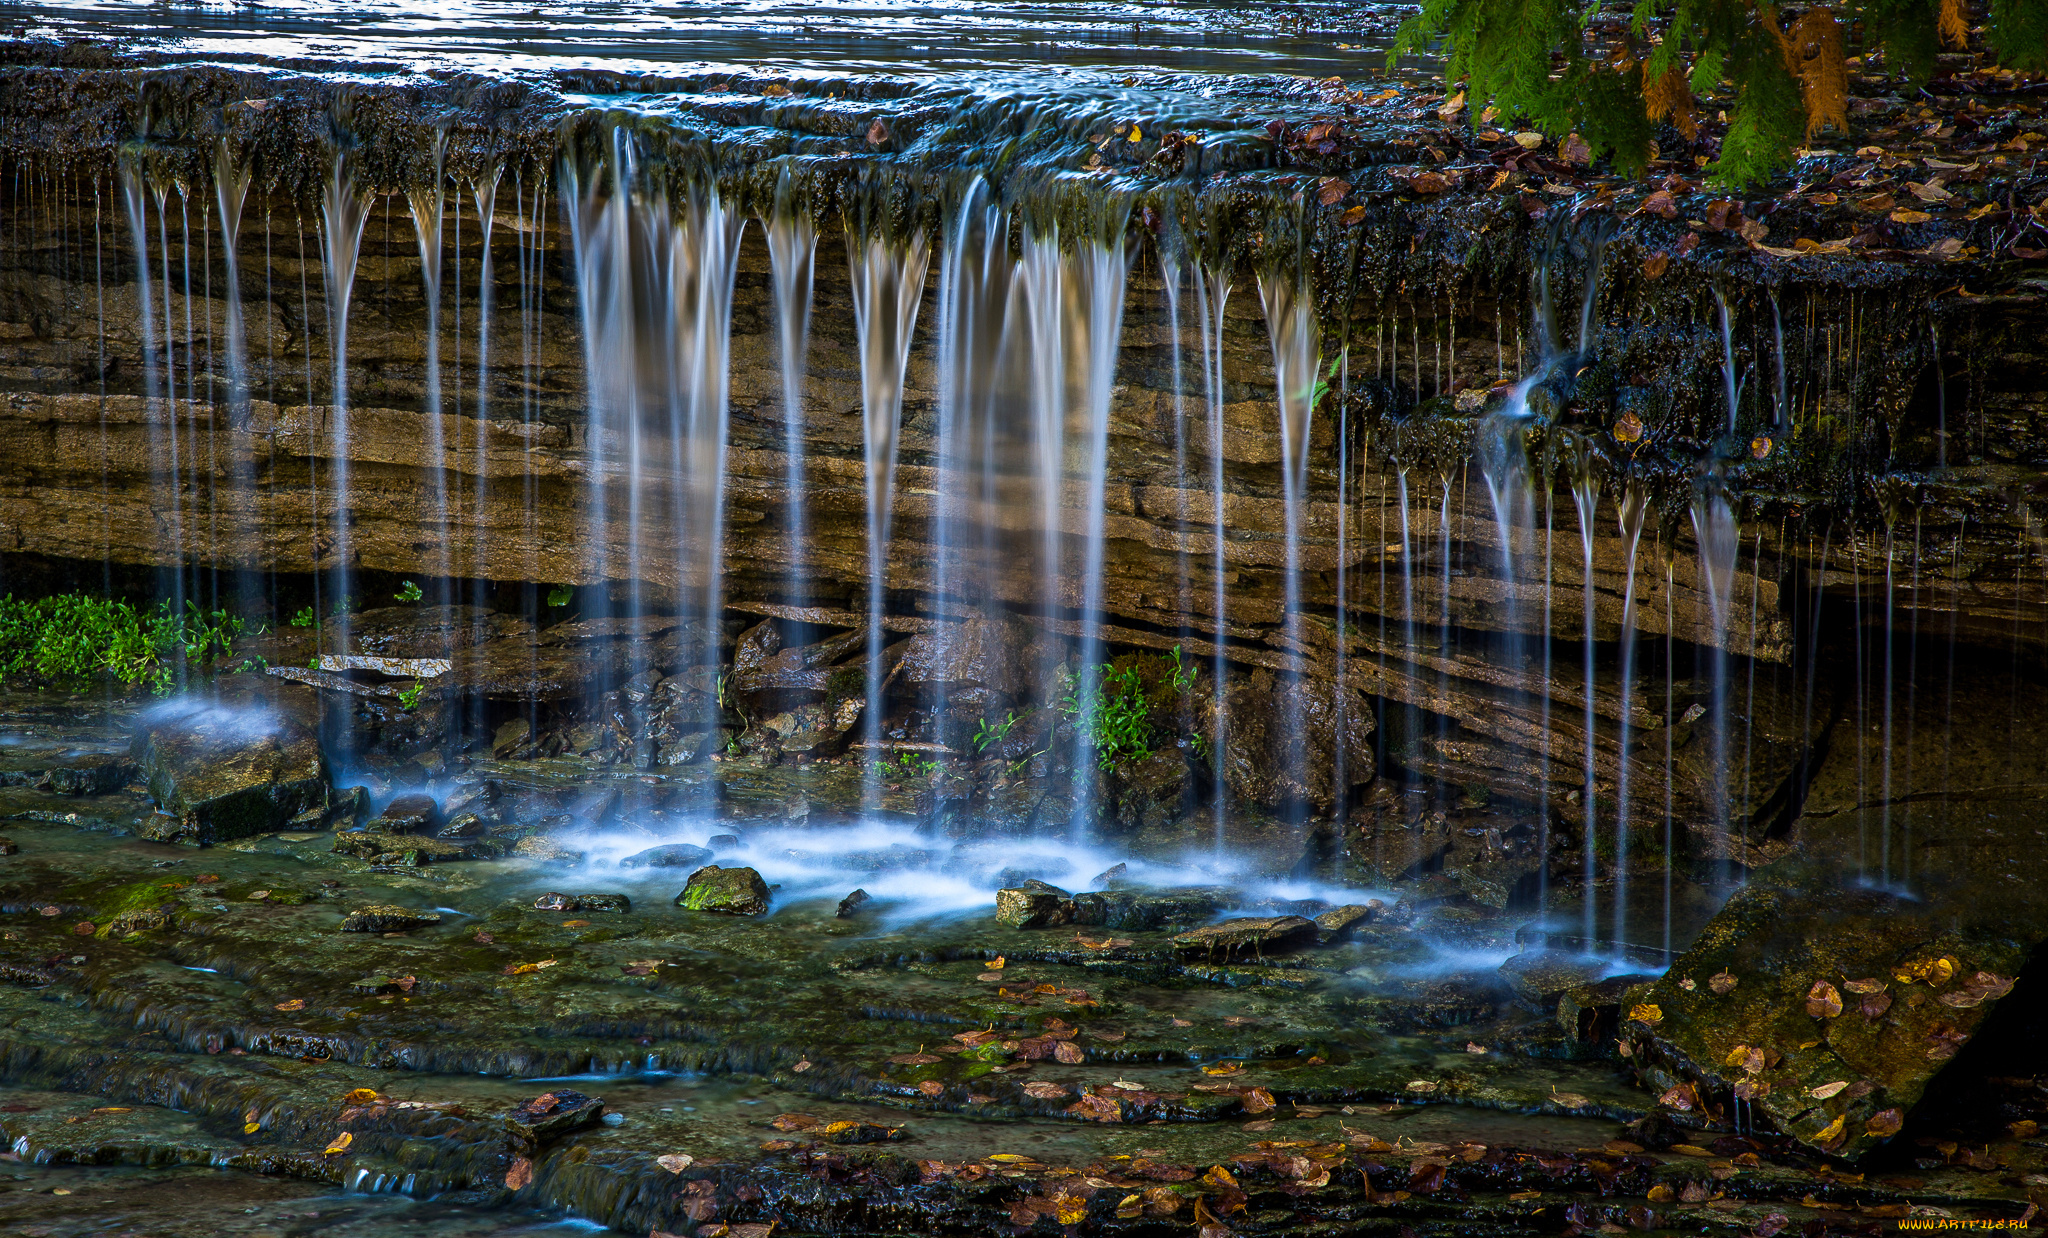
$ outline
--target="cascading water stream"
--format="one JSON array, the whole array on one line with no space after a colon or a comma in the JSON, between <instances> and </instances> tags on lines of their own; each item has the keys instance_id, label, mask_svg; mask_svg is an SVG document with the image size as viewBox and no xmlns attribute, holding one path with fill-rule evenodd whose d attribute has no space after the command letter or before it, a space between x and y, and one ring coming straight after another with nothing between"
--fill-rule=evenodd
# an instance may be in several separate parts
<instances>
[{"instance_id":1,"label":"cascading water stream","mask_svg":"<svg viewBox=\"0 0 2048 1238\"><path fill-rule=\"evenodd\" d=\"M1728 643L1732 636L1730 625L1731 596L1740 538L1730 501L1721 480L1710 473L1696 490L1691 512L1703 584L1707 593L1714 636L1710 649L1711 677L1712 752L1710 774L1706 781L1711 804L1716 854L1723 882L1732 877L1728 723Z\"/></svg>"},{"instance_id":2,"label":"cascading water stream","mask_svg":"<svg viewBox=\"0 0 2048 1238\"><path fill-rule=\"evenodd\" d=\"M1195 282L1209 436L1212 549L1213 627L1212 713L1220 721L1223 716L1226 675L1227 601L1227 561L1224 416L1226 399L1223 369L1223 338L1224 318L1231 286L1230 269L1222 266L1197 271ZM1215 778L1212 805L1214 847L1219 853L1224 849L1225 802L1222 778Z\"/></svg>"},{"instance_id":3,"label":"cascading water stream","mask_svg":"<svg viewBox=\"0 0 2048 1238\"><path fill-rule=\"evenodd\" d=\"M1624 546L1626 576L1620 638L1619 707L1615 822L1614 901L1613 939L1618 956L1628 945L1628 894L1633 756L1631 745L1635 679L1637 550L1649 511L1648 489L1641 479L1632 477L1623 486L1619 508L1619 527Z\"/></svg>"},{"instance_id":4,"label":"cascading water stream","mask_svg":"<svg viewBox=\"0 0 2048 1238\"><path fill-rule=\"evenodd\" d=\"M779 349L778 366L786 461L788 528L788 565L791 599L797 605L807 604L807 541L805 451L803 419L803 388L806 372L817 232L813 216L796 203L792 169L786 164L779 174L772 213L763 223L770 258L772 293Z\"/></svg>"},{"instance_id":5,"label":"cascading water stream","mask_svg":"<svg viewBox=\"0 0 2048 1238\"><path fill-rule=\"evenodd\" d=\"M363 231L369 216L369 195L356 185L348 139L337 130L337 153L321 199L322 241L332 367L330 430L333 458L330 468L330 489L335 507L332 595L337 599L335 651L345 653L351 650L349 607L353 548L350 479L351 451L347 369L348 320Z\"/></svg>"},{"instance_id":6,"label":"cascading water stream","mask_svg":"<svg viewBox=\"0 0 2048 1238\"><path fill-rule=\"evenodd\" d=\"M860 350L867 529L868 621L864 727L870 751L879 754L884 738L882 729L883 637L887 567L893 515L899 427L912 334L923 292L929 254L927 239L921 231L899 240L877 235L862 237L849 227L847 243L855 321ZM879 778L870 760L864 782L864 802L871 806L879 802Z\"/></svg>"},{"instance_id":7,"label":"cascading water stream","mask_svg":"<svg viewBox=\"0 0 2048 1238\"><path fill-rule=\"evenodd\" d=\"M1595 560L1595 523L1599 500L1599 487L1591 445L1576 442L1578 453L1571 463L1571 489L1578 518L1583 557L1582 652L1584 743L1581 784L1582 806L1582 876L1584 887L1582 914L1583 940L1588 950L1597 938L1596 859L1597 852L1596 719L1596 612L1594 578Z\"/></svg>"},{"instance_id":8,"label":"cascading water stream","mask_svg":"<svg viewBox=\"0 0 2048 1238\"><path fill-rule=\"evenodd\" d=\"M1312 294L1297 275L1265 271L1257 280L1273 355L1281 437L1285 546L1282 626L1291 655L1307 660L1301 639L1301 532L1308 495L1308 452L1320 365L1319 344ZM1295 786L1307 786L1306 755L1299 711L1286 708L1281 719L1283 746L1295 768L1288 773Z\"/></svg>"},{"instance_id":9,"label":"cascading water stream","mask_svg":"<svg viewBox=\"0 0 2048 1238\"><path fill-rule=\"evenodd\" d=\"M408 186L405 195L415 234L425 292L426 321L423 406L431 508L429 544L434 548L436 582L446 581L452 574L447 451L443 418L440 343L441 290L443 273L443 231L446 212L445 175L446 129L436 127L427 138L427 156L433 172L430 183Z\"/></svg>"}]
</instances>

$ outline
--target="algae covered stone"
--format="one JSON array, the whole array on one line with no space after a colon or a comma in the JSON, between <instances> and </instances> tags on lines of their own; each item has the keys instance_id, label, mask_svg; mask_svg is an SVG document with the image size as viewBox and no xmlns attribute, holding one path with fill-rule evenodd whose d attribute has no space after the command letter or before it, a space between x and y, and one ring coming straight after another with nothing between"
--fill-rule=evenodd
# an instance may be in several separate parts
<instances>
[{"instance_id":1,"label":"algae covered stone","mask_svg":"<svg viewBox=\"0 0 2048 1238\"><path fill-rule=\"evenodd\" d=\"M438 924L442 918L438 913L414 910L390 905L371 905L351 911L345 918L341 927L342 932L375 933L408 931Z\"/></svg>"},{"instance_id":2,"label":"algae covered stone","mask_svg":"<svg viewBox=\"0 0 2048 1238\"><path fill-rule=\"evenodd\" d=\"M769 889L757 871L751 868L726 868L709 864L692 874L675 900L675 905L688 909L734 915L760 915L768 909Z\"/></svg>"},{"instance_id":3,"label":"algae covered stone","mask_svg":"<svg viewBox=\"0 0 2048 1238\"><path fill-rule=\"evenodd\" d=\"M1048 927L1072 922L1075 917L1074 902L1067 892L1042 881L1032 879L998 890L996 896L996 917L999 924L1021 929Z\"/></svg>"}]
</instances>

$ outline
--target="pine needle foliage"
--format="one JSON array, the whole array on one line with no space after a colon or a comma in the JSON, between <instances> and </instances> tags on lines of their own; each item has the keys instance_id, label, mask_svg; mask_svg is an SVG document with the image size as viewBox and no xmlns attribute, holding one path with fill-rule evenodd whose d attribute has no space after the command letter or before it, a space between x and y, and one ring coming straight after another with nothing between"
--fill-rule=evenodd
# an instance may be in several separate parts
<instances>
[{"instance_id":1,"label":"pine needle foliage","mask_svg":"<svg viewBox=\"0 0 2048 1238\"><path fill-rule=\"evenodd\" d=\"M1700 96L1711 96L1729 123L1711 173L1723 186L1757 185L1785 167L1800 144L1847 130L1848 56L1874 54L1884 71L1913 87L1929 78L1942 47L1965 47L1972 33L1966 0L1854 0L1837 6L1799 6L1794 17L1763 0L1636 0L1625 32L1591 25L1602 4L1582 9L1572 0L1422 0L1420 11L1403 24L1390 57L1441 49L1447 82L1463 82L1475 124L1490 105L1502 123L1523 122L1556 139L1574 133L1626 174L1638 174L1646 164L1657 123L1668 123L1689 143L1699 136ZM1990 0L1982 42L2005 67L2025 71L2048 70L2048 0Z\"/></svg>"}]
</instances>

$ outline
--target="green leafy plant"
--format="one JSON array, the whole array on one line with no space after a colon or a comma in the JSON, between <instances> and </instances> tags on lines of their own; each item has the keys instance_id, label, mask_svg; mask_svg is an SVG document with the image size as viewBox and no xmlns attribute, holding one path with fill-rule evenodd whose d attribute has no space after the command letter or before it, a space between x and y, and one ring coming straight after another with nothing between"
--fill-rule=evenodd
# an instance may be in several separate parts
<instances>
[{"instance_id":1,"label":"green leafy plant","mask_svg":"<svg viewBox=\"0 0 2048 1238\"><path fill-rule=\"evenodd\" d=\"M331 609L331 614L337 617L344 616L350 613L354 607L354 599L347 595L342 595L334 603Z\"/></svg>"},{"instance_id":2,"label":"green leafy plant","mask_svg":"<svg viewBox=\"0 0 2048 1238\"><path fill-rule=\"evenodd\" d=\"M1078 687L1070 688L1060 705L1063 714L1082 730L1086 742L1095 747L1099 764L1106 770L1141 760L1151 754L1153 731L1142 675L1135 666L1117 666L1111 662L1102 666L1091 711Z\"/></svg>"},{"instance_id":3,"label":"green leafy plant","mask_svg":"<svg viewBox=\"0 0 2048 1238\"><path fill-rule=\"evenodd\" d=\"M313 607L307 606L294 613L288 621L290 626L297 628L305 628L314 626L316 622L316 614Z\"/></svg>"},{"instance_id":4,"label":"green leafy plant","mask_svg":"<svg viewBox=\"0 0 2048 1238\"><path fill-rule=\"evenodd\" d=\"M879 777L929 777L942 769L940 762L920 757L912 752L899 753L894 762L879 760L873 761L871 767Z\"/></svg>"},{"instance_id":5,"label":"green leafy plant","mask_svg":"<svg viewBox=\"0 0 2048 1238\"><path fill-rule=\"evenodd\" d=\"M415 680L411 686L399 692L398 699L402 708L407 711L415 709L420 702L425 686L421 681Z\"/></svg>"},{"instance_id":6,"label":"green leafy plant","mask_svg":"<svg viewBox=\"0 0 2048 1238\"><path fill-rule=\"evenodd\" d=\"M1600 20L1604 7L1561 0L1423 0L1420 11L1402 24L1389 59L1442 48L1447 83L1463 84L1472 123L1524 121L1556 140L1576 132L1595 156L1609 155L1617 168L1633 176L1645 167L1657 122L1668 122L1688 142L1698 137L1699 96L1710 96L1729 121L1712 174L1726 186L1756 185L1786 166L1794 149L1830 127L1847 132L1848 55L1861 52L1864 61L1916 88L1931 75L1940 46L1965 47L1970 33L1964 0L1873 0L1804 9L1788 28L1774 5L1758 0L1636 0L1625 28ZM2048 69L2048 0L1992 0L1983 38L2004 66L2018 70Z\"/></svg>"},{"instance_id":7,"label":"green leafy plant","mask_svg":"<svg viewBox=\"0 0 2048 1238\"><path fill-rule=\"evenodd\" d=\"M243 621L222 610L204 611L191 601L179 612L166 601L149 610L138 610L124 601L75 595L59 595L33 600L16 600L11 595L0 599L0 679L27 677L54 682L83 680L109 674L124 684L146 686L159 695L170 691L182 669L208 672L224 668L233 655L233 640L244 631Z\"/></svg>"},{"instance_id":8,"label":"green leafy plant","mask_svg":"<svg viewBox=\"0 0 2048 1238\"><path fill-rule=\"evenodd\" d=\"M568 606L573 598L573 589L566 585L557 585L550 588L547 593L545 599L547 606L557 608Z\"/></svg>"},{"instance_id":9,"label":"green leafy plant","mask_svg":"<svg viewBox=\"0 0 2048 1238\"><path fill-rule=\"evenodd\" d=\"M423 590L415 581L407 580L394 595L395 600L405 603L415 603L421 601L424 595Z\"/></svg>"},{"instance_id":10,"label":"green leafy plant","mask_svg":"<svg viewBox=\"0 0 2048 1238\"><path fill-rule=\"evenodd\" d=\"M1199 670L1192 662L1184 661L1182 647L1177 644L1172 650L1168 660L1172 666L1169 681L1175 692L1184 694L1190 692L1196 686Z\"/></svg>"},{"instance_id":11,"label":"green leafy plant","mask_svg":"<svg viewBox=\"0 0 2048 1238\"><path fill-rule=\"evenodd\" d=\"M986 718L980 719L971 742L977 752L985 752L992 744L998 744L1007 739L1016 726L1018 720L1011 710L1003 721L992 726Z\"/></svg>"}]
</instances>

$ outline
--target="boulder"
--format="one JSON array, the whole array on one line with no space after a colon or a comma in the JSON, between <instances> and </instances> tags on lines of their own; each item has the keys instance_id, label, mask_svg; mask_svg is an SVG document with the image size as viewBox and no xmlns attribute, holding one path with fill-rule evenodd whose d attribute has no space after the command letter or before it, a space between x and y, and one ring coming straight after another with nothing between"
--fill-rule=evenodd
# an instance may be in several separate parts
<instances>
[{"instance_id":1,"label":"boulder","mask_svg":"<svg viewBox=\"0 0 2048 1238\"><path fill-rule=\"evenodd\" d=\"M1049 927L1072 922L1075 917L1075 907L1071 896L1065 891L1039 880L1031 879L998 890L996 894L996 918L999 923L1013 928L1026 929Z\"/></svg>"},{"instance_id":2,"label":"boulder","mask_svg":"<svg viewBox=\"0 0 2048 1238\"><path fill-rule=\"evenodd\" d=\"M845 919L850 918L857 914L873 901L864 889L855 889L839 903L836 913L837 918Z\"/></svg>"},{"instance_id":3,"label":"boulder","mask_svg":"<svg viewBox=\"0 0 2048 1238\"><path fill-rule=\"evenodd\" d=\"M1314 940L1317 926L1314 921L1300 916L1271 917L1236 919L1182 933L1173 938L1173 945L1184 954L1199 955L1209 959L1228 959L1262 956L1267 953L1282 951Z\"/></svg>"},{"instance_id":4,"label":"boulder","mask_svg":"<svg viewBox=\"0 0 2048 1238\"><path fill-rule=\"evenodd\" d=\"M1758 1126L1769 1124L1821 1152L1856 1160L1889 1141L1960 1049L1979 1034L2046 933L2031 866L1999 867L1980 885L1946 885L1933 873L1919 898L1839 884L1832 873L1761 872L1734 895L1661 979L1632 988L1622 1001L1620 1042L1645 1082L1659 1093L1684 1086L1702 1115L1729 1114L1738 1099Z\"/></svg>"},{"instance_id":5,"label":"boulder","mask_svg":"<svg viewBox=\"0 0 2048 1238\"><path fill-rule=\"evenodd\" d=\"M1183 749L1168 746L1112 771L1107 780L1107 804L1112 823L1131 832L1170 829L1197 805L1196 780Z\"/></svg>"},{"instance_id":6,"label":"boulder","mask_svg":"<svg viewBox=\"0 0 2048 1238\"><path fill-rule=\"evenodd\" d=\"M1510 957L1499 966L1498 973L1525 1006L1540 1013L1549 1014L1554 1012L1559 997L1567 991L1598 982L1614 970L1605 960L1568 952L1537 949L1524 951Z\"/></svg>"},{"instance_id":7,"label":"boulder","mask_svg":"<svg viewBox=\"0 0 2048 1238\"><path fill-rule=\"evenodd\" d=\"M297 814L326 804L327 788L324 764L317 738L318 703L280 685L274 690L248 689L216 699L185 697L145 712L133 736L132 751L160 812L145 832L153 841L224 842L285 827Z\"/></svg>"},{"instance_id":8,"label":"boulder","mask_svg":"<svg viewBox=\"0 0 2048 1238\"><path fill-rule=\"evenodd\" d=\"M697 868L713 857L713 852L706 848L688 844L666 844L647 849L621 859L618 864L622 868Z\"/></svg>"},{"instance_id":9,"label":"boulder","mask_svg":"<svg viewBox=\"0 0 2048 1238\"><path fill-rule=\"evenodd\" d=\"M404 932L439 924L442 918L437 912L420 911L389 905L372 905L353 910L345 916L341 928L343 932L366 933Z\"/></svg>"},{"instance_id":10,"label":"boulder","mask_svg":"<svg viewBox=\"0 0 2048 1238\"><path fill-rule=\"evenodd\" d=\"M733 915L760 915L768 909L769 889L757 871L751 868L725 868L710 864L692 874L674 904L687 909Z\"/></svg>"},{"instance_id":11,"label":"boulder","mask_svg":"<svg viewBox=\"0 0 2048 1238\"><path fill-rule=\"evenodd\" d=\"M532 737L532 728L528 719L521 717L509 720L499 726L493 734L492 753L494 757L502 759L515 755L528 746Z\"/></svg>"},{"instance_id":12,"label":"boulder","mask_svg":"<svg viewBox=\"0 0 2048 1238\"><path fill-rule=\"evenodd\" d=\"M439 817L439 808L433 797L421 794L406 794L394 798L375 819L368 823L370 829L392 834L416 834L430 832Z\"/></svg>"},{"instance_id":13,"label":"boulder","mask_svg":"<svg viewBox=\"0 0 2048 1238\"><path fill-rule=\"evenodd\" d=\"M1358 927L1370 921L1383 904L1377 899L1365 904L1351 904L1329 909L1318 913L1312 917L1317 927L1317 939L1319 943L1327 943L1350 933Z\"/></svg>"}]
</instances>

